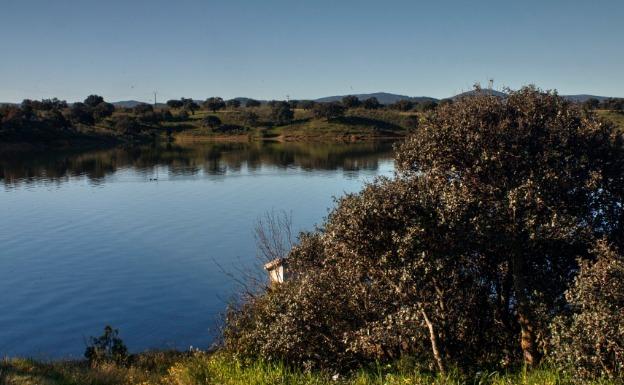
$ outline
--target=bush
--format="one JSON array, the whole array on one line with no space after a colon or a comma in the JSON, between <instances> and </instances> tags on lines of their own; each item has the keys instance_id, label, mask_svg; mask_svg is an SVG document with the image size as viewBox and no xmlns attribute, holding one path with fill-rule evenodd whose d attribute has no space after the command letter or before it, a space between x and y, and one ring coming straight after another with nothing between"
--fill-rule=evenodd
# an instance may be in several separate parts
<instances>
[{"instance_id":1,"label":"bush","mask_svg":"<svg viewBox=\"0 0 624 385\"><path fill-rule=\"evenodd\" d=\"M212 129L216 128L221 125L221 121L218 117L213 115L210 115L205 117L202 121L202 126Z\"/></svg>"},{"instance_id":2,"label":"bush","mask_svg":"<svg viewBox=\"0 0 624 385\"><path fill-rule=\"evenodd\" d=\"M597 377L604 377L624 379L624 256L612 246L602 240L595 251L597 258L595 262L587 261L580 262L580 270L572 286L566 293L566 297L571 307L571 315L559 317L552 325L552 353L555 360L582 378Z\"/></svg>"},{"instance_id":3,"label":"bush","mask_svg":"<svg viewBox=\"0 0 624 385\"><path fill-rule=\"evenodd\" d=\"M294 118L294 114L290 107L289 103L284 101L279 102L275 101L271 101L273 102L268 102L273 104L271 108L271 118L274 123L281 125L287 124L291 122Z\"/></svg>"},{"instance_id":4,"label":"bush","mask_svg":"<svg viewBox=\"0 0 624 385\"><path fill-rule=\"evenodd\" d=\"M345 111L345 107L338 103L333 102L331 103L317 103L313 109L313 113L316 118L323 118L327 120L327 121L344 116Z\"/></svg>"},{"instance_id":5,"label":"bush","mask_svg":"<svg viewBox=\"0 0 624 385\"><path fill-rule=\"evenodd\" d=\"M135 118L123 115L116 119L114 127L116 131L128 135L138 134L141 130L141 126Z\"/></svg>"},{"instance_id":6,"label":"bush","mask_svg":"<svg viewBox=\"0 0 624 385\"><path fill-rule=\"evenodd\" d=\"M104 329L104 333L99 337L90 337L90 343L85 352L85 356L91 365L98 363L109 361L118 364L122 364L126 362L128 358L128 351L126 346L121 338L120 339L118 330L107 325Z\"/></svg>"},{"instance_id":7,"label":"bush","mask_svg":"<svg viewBox=\"0 0 624 385\"><path fill-rule=\"evenodd\" d=\"M419 129L397 149L395 178L375 181L356 194L343 196L318 232L303 236L287 257L289 280L250 298L229 311L224 332L225 347L242 356L261 357L307 367L347 367L374 362L389 362L403 356L415 356L425 365L443 373L453 366L468 372L484 366L505 368L523 363L528 366L539 364L551 320L565 308L564 293L577 270L577 257L589 258L597 236L621 242L624 231L624 149L618 130L553 93L526 87L504 99L482 94L439 107L425 116Z\"/></svg>"}]
</instances>

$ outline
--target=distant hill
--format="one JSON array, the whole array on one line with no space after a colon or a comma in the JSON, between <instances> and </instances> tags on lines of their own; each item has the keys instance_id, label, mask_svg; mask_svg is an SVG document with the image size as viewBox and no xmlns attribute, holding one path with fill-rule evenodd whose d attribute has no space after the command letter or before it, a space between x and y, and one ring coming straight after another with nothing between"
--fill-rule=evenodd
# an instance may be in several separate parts
<instances>
[{"instance_id":1,"label":"distant hill","mask_svg":"<svg viewBox=\"0 0 624 385\"><path fill-rule=\"evenodd\" d=\"M611 98L609 97L584 94L580 94L576 95L562 95L562 97L574 102L578 102L582 103L592 98L598 99L601 102Z\"/></svg>"},{"instance_id":2,"label":"distant hill","mask_svg":"<svg viewBox=\"0 0 624 385\"><path fill-rule=\"evenodd\" d=\"M128 108L134 108L136 105L141 104L149 104L153 105L153 103L147 102L142 102L134 100L129 100L127 101L122 101L112 102L112 103L115 107ZM162 103L157 103L156 106L158 108L166 107L166 104Z\"/></svg>"},{"instance_id":3,"label":"distant hill","mask_svg":"<svg viewBox=\"0 0 624 385\"><path fill-rule=\"evenodd\" d=\"M503 98L507 96L507 94L502 92L490 89L482 89L479 91L473 90L464 92L451 97L449 98L453 100L461 98L475 95L479 93L501 97Z\"/></svg>"},{"instance_id":4,"label":"distant hill","mask_svg":"<svg viewBox=\"0 0 624 385\"><path fill-rule=\"evenodd\" d=\"M140 104L144 103L139 101L133 100L130 100L126 101L122 101L112 102L112 104L116 107L128 108L132 108L139 104Z\"/></svg>"},{"instance_id":5,"label":"distant hill","mask_svg":"<svg viewBox=\"0 0 624 385\"><path fill-rule=\"evenodd\" d=\"M391 104L396 102L400 100L408 100L416 102L433 101L439 101L435 98L422 96L423 97L412 97L404 95L395 94L383 92L376 92L378 93L360 94L350 94L359 98L357 99L363 100L374 97L382 104ZM317 99L314 101L321 102L330 102L341 101L343 97L349 95L341 95L339 96L330 96Z\"/></svg>"}]
</instances>

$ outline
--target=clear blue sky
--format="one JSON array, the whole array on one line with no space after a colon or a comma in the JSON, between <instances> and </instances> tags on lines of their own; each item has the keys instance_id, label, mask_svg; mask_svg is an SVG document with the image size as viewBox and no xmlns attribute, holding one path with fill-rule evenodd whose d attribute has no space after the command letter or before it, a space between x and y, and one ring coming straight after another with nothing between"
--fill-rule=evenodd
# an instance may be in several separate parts
<instances>
[{"instance_id":1,"label":"clear blue sky","mask_svg":"<svg viewBox=\"0 0 624 385\"><path fill-rule=\"evenodd\" d=\"M530 83L549 89L556 88L562 93L587 93L611 96L624 96L624 0L527 0L467 1L319 0L314 1L280 0L166 0L135 1L131 0L0 0L0 32L2 39L0 62L0 101L20 101L25 98L46 98L55 96L70 101L80 100L90 93L98 93L110 101L130 99L149 100L154 90L158 90L160 100L183 97L204 98L217 95L226 98L244 96L266 99L313 98L329 95L383 91L419 96L445 97L469 89L474 82L486 83L489 77L495 78L495 88L506 86L514 88Z\"/></svg>"}]
</instances>

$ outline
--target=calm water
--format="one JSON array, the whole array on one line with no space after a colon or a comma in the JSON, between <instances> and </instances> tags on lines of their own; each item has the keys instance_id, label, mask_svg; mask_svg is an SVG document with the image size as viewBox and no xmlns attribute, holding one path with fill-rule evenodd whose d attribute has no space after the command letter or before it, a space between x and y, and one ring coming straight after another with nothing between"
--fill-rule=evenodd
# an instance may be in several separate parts
<instances>
[{"instance_id":1,"label":"calm water","mask_svg":"<svg viewBox=\"0 0 624 385\"><path fill-rule=\"evenodd\" d=\"M215 336L220 315L237 287L225 271L233 275L242 269L257 268L253 229L258 216L276 209L291 212L295 230L311 229L322 220L333 203L333 197L359 190L363 183L392 172L392 143L339 144L238 144L232 143L103 150L81 153L26 154L0 160L0 355L17 355L41 358L76 357L83 355L86 336L99 335L105 323L117 327L130 349L208 347Z\"/></svg>"}]
</instances>

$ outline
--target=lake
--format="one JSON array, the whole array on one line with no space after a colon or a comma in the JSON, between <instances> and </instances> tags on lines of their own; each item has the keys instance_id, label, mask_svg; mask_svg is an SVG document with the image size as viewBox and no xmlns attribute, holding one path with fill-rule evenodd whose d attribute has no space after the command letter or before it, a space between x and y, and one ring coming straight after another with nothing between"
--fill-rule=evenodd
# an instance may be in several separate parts
<instances>
[{"instance_id":1,"label":"lake","mask_svg":"<svg viewBox=\"0 0 624 385\"><path fill-rule=\"evenodd\" d=\"M0 158L0 355L58 358L82 357L88 336L99 335L107 323L120 329L120 334L132 352L153 348L207 348L218 334L219 322L228 302L239 288L234 279L241 271L262 269L257 258L253 230L258 218L270 210L284 210L291 215L295 230L311 230L323 221L336 197L359 190L363 184L379 175L392 175L392 142L347 144L297 143L208 143L157 145L77 152L44 152Z\"/></svg>"}]
</instances>

